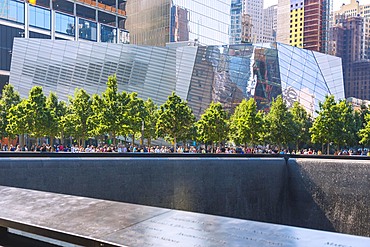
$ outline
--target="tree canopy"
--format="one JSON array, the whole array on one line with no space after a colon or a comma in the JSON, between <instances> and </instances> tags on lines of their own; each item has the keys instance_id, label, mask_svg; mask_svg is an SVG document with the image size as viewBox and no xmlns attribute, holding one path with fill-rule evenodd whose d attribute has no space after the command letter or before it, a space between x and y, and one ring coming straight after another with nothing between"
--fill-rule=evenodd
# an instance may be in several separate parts
<instances>
[{"instance_id":1,"label":"tree canopy","mask_svg":"<svg viewBox=\"0 0 370 247\"><path fill-rule=\"evenodd\" d=\"M228 114L223 109L221 103L217 103L211 102L210 106L209 106L201 116L197 123L196 122L198 140L203 141L201 142L206 143L211 142L212 147L214 143L221 143L226 140L228 133Z\"/></svg>"},{"instance_id":2,"label":"tree canopy","mask_svg":"<svg viewBox=\"0 0 370 247\"><path fill-rule=\"evenodd\" d=\"M293 120L293 117L291 113L284 102L282 96L278 96L272 103L269 113L265 117L266 122L266 126L265 137L268 142L276 145L280 148L284 145L288 145L289 142L294 139L294 134L297 128Z\"/></svg>"},{"instance_id":3,"label":"tree canopy","mask_svg":"<svg viewBox=\"0 0 370 247\"><path fill-rule=\"evenodd\" d=\"M176 153L177 140L185 138L189 133L195 121L195 118L191 109L188 104L173 92L168 98L166 102L162 105L160 107L158 114L158 120L156 126L157 133L159 137L162 137L174 142L174 150Z\"/></svg>"},{"instance_id":4,"label":"tree canopy","mask_svg":"<svg viewBox=\"0 0 370 247\"><path fill-rule=\"evenodd\" d=\"M253 145L257 143L261 138L264 132L263 113L257 110L257 105L254 99L252 98L248 100L248 101L244 99L236 108L234 113L230 119L230 137L235 143L239 143L244 144L245 148L249 144Z\"/></svg>"}]
</instances>

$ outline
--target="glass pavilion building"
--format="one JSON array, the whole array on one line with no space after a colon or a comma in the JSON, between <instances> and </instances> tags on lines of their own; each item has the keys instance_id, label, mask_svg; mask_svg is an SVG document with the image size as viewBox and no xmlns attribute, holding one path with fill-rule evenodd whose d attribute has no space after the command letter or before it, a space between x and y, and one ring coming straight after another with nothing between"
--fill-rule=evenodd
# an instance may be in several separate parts
<instances>
[{"instance_id":1,"label":"glass pavilion building","mask_svg":"<svg viewBox=\"0 0 370 247\"><path fill-rule=\"evenodd\" d=\"M278 43L259 45L246 44L213 46L181 46L177 43L165 47L143 46L124 44L102 43L19 38L14 40L10 82L23 97L27 97L31 87L38 85L42 86L46 95L51 91L56 92L60 100L67 100L68 95L73 95L76 87L83 88L90 94L101 93L106 89L106 82L109 75L116 74L120 91L137 92L139 97L145 99L150 98L158 104L164 103L169 95L174 91L191 106L196 116L200 116L212 101L222 103L225 108L231 111L244 99L253 97L257 101L259 109L268 111L272 100L279 95L283 96L289 106L298 100L312 116L327 94L332 94L338 99L344 99L344 91L341 58L336 57Z\"/></svg>"}]
</instances>

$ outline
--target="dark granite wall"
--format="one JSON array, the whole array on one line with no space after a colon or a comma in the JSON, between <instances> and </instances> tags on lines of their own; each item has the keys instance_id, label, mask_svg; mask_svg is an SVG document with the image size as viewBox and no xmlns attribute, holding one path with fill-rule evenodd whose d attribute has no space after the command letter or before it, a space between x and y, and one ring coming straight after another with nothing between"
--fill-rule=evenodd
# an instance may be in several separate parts
<instances>
[{"instance_id":1,"label":"dark granite wall","mask_svg":"<svg viewBox=\"0 0 370 247\"><path fill-rule=\"evenodd\" d=\"M289 183L288 190L288 207L290 210L289 224L299 226L310 228L340 232L370 237L370 160L342 160L334 159L330 160L312 159L289 159L288 164Z\"/></svg>"},{"instance_id":2,"label":"dark granite wall","mask_svg":"<svg viewBox=\"0 0 370 247\"><path fill-rule=\"evenodd\" d=\"M175 157L165 158L147 157L129 158L125 157L105 158L0 158L0 185L40 190L89 197L176 209L273 223L277 223L365 236L370 236L370 161L366 160L298 159L270 158L233 158L229 156L224 158L187 158Z\"/></svg>"},{"instance_id":3,"label":"dark granite wall","mask_svg":"<svg viewBox=\"0 0 370 247\"><path fill-rule=\"evenodd\" d=\"M11 186L95 198L119 201L182 210L247 219L276 223L282 222L284 215L284 208L282 203L285 199L286 193L286 167L284 158L267 159L263 158L240 158L236 159L230 157L226 158L208 158L204 159L194 158L72 158L24 158L20 159L6 158L0 159L0 185Z\"/></svg>"}]
</instances>

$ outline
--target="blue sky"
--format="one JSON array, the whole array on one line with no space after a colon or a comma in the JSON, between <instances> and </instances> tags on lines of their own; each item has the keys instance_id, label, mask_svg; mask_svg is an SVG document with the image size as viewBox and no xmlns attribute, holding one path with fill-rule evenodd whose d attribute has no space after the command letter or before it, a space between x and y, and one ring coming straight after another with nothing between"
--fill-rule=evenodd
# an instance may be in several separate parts
<instances>
[{"instance_id":1,"label":"blue sky","mask_svg":"<svg viewBox=\"0 0 370 247\"><path fill-rule=\"evenodd\" d=\"M350 0L333 0L333 6L334 10L338 10L342 4L343 3L348 4L352 1ZM278 3L278 0L264 0L264 6L267 7ZM370 0L360 0L360 4L362 5L366 4L370 4Z\"/></svg>"}]
</instances>

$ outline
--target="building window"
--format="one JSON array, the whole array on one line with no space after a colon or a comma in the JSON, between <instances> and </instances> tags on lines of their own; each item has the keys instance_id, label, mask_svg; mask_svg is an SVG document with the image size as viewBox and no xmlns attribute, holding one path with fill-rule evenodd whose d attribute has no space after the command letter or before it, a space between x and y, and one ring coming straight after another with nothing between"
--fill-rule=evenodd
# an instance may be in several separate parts
<instances>
[{"instance_id":1,"label":"building window","mask_svg":"<svg viewBox=\"0 0 370 247\"><path fill-rule=\"evenodd\" d=\"M116 28L111 27L103 25L101 25L101 42L116 43L116 35L117 31Z\"/></svg>"},{"instance_id":2,"label":"building window","mask_svg":"<svg viewBox=\"0 0 370 247\"><path fill-rule=\"evenodd\" d=\"M5 0L4 2L4 0L0 2L0 4L3 6L0 6L2 9L0 12L0 18L5 19L19 23L24 23L24 3L18 2L19 1Z\"/></svg>"},{"instance_id":3,"label":"building window","mask_svg":"<svg viewBox=\"0 0 370 247\"><path fill-rule=\"evenodd\" d=\"M50 14L50 10L45 9L30 5L29 8L29 20L30 26L36 27L48 30L50 30L50 19L51 21Z\"/></svg>"},{"instance_id":4,"label":"building window","mask_svg":"<svg viewBox=\"0 0 370 247\"><path fill-rule=\"evenodd\" d=\"M67 14L56 13L56 20L55 18L56 24L56 32L72 36L76 35L75 34L75 19L73 16L65 15Z\"/></svg>"},{"instance_id":5,"label":"building window","mask_svg":"<svg viewBox=\"0 0 370 247\"><path fill-rule=\"evenodd\" d=\"M97 24L94 22L79 18L79 38L93 41L97 41Z\"/></svg>"}]
</instances>

